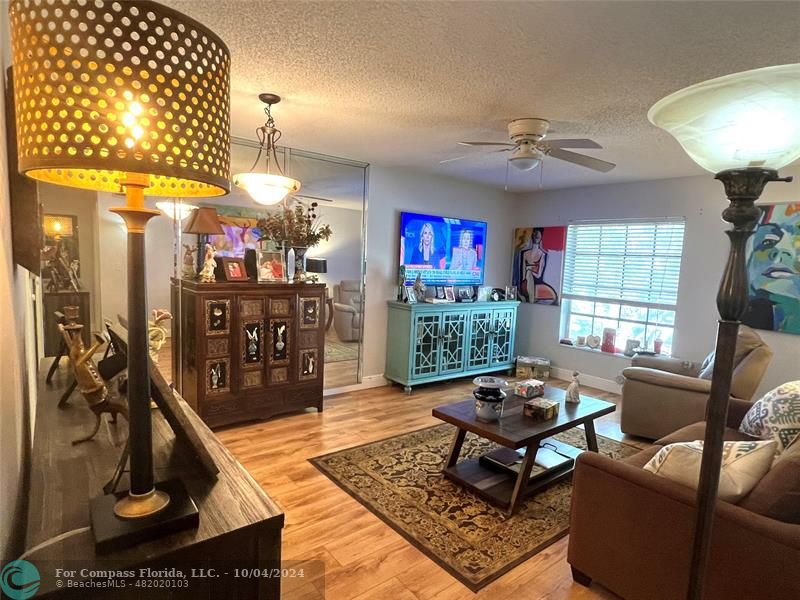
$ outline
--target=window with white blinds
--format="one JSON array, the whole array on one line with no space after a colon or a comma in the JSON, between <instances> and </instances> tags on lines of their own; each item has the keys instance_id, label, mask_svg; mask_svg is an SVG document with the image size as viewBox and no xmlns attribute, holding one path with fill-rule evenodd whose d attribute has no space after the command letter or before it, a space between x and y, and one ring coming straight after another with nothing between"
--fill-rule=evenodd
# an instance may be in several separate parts
<instances>
[{"instance_id":1,"label":"window with white blinds","mask_svg":"<svg viewBox=\"0 0 800 600\"><path fill-rule=\"evenodd\" d=\"M640 347L671 355L685 225L683 220L674 219L649 222L613 222L572 224L568 228L563 284L562 335L575 341L590 335L601 335L605 329L615 329L617 351L623 349L628 339L639 341Z\"/></svg>"},{"instance_id":2,"label":"window with white blinds","mask_svg":"<svg viewBox=\"0 0 800 600\"><path fill-rule=\"evenodd\" d=\"M685 224L682 219L656 222L604 223L570 225L568 229L563 291L564 297L603 299L615 301L621 300L656 305L675 306L677 298Z\"/></svg>"}]
</instances>

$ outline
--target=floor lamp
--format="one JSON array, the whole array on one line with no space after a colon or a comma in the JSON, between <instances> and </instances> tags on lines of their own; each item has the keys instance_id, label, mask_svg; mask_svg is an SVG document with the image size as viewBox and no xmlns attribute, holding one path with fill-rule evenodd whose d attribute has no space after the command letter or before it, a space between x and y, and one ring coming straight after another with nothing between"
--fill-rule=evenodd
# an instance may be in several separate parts
<instances>
[{"instance_id":1,"label":"floor lamp","mask_svg":"<svg viewBox=\"0 0 800 600\"><path fill-rule=\"evenodd\" d=\"M746 246L761 211L753 204L760 196L766 184L773 181L791 182L791 177L779 178L777 170L800 158L800 63L752 70L722 77L694 85L667 96L654 105L647 115L651 122L674 136L692 159L722 182L730 205L722 212L722 219L733 225L726 233L730 240L730 249L716 301L720 315L710 396L707 407L705 440L696 500L696 520L687 598L691 600L703 598L704 578L709 555L715 506L719 480L735 350L740 320L748 304L748 284L746 266Z\"/></svg>"},{"instance_id":2,"label":"floor lamp","mask_svg":"<svg viewBox=\"0 0 800 600\"><path fill-rule=\"evenodd\" d=\"M60 6L23 0L12 0L9 10L11 28L19 172L39 181L106 192L125 192L127 202L125 207L110 209L122 217L127 227L128 381L130 465L130 490L122 494L97 497L89 504L97 547L114 543L119 547L198 523L197 510L179 480L154 483L148 358L147 300L145 270L145 226L159 211L144 208L144 196L193 197L218 196L230 192L229 82L230 56L227 46L213 32L181 13L151 1L110 2L101 0Z\"/></svg>"}]
</instances>

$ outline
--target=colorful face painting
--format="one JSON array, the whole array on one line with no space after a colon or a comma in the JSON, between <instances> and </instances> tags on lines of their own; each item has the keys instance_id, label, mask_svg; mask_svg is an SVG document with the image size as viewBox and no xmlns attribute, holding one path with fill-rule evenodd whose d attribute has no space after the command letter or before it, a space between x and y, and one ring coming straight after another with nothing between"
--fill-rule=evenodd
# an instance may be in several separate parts
<instances>
[{"instance_id":1,"label":"colorful face painting","mask_svg":"<svg viewBox=\"0 0 800 600\"><path fill-rule=\"evenodd\" d=\"M756 229L748 244L747 265L750 303L743 319L744 323L756 328L796 334L800 334L800 202L791 204L761 206L762 214Z\"/></svg>"}]
</instances>

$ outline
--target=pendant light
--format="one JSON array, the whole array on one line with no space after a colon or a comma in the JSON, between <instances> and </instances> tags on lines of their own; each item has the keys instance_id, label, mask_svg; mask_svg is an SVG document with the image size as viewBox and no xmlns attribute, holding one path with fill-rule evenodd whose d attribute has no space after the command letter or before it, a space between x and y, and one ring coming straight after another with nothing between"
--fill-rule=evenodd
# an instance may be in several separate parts
<instances>
[{"instance_id":1,"label":"pendant light","mask_svg":"<svg viewBox=\"0 0 800 600\"><path fill-rule=\"evenodd\" d=\"M260 204L269 206L281 202L286 196L298 192L301 186L300 182L284 175L276 154L276 143L282 135L280 130L275 127L275 123L271 113L271 107L281 101L280 96L270 93L261 93L258 98L266 105L264 111L267 116L267 122L262 126L257 128L256 132L260 145L258 155L249 172L233 175L233 183L248 192L254 201ZM258 172L254 171L263 154L266 154L266 165L265 172ZM273 174L272 169L273 163L277 172Z\"/></svg>"}]
</instances>

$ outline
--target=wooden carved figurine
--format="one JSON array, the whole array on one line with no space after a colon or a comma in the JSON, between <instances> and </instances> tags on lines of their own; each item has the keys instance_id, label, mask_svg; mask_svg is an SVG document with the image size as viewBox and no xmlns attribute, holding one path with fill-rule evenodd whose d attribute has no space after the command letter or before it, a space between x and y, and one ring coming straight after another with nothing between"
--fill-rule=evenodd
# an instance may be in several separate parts
<instances>
[{"instance_id":1,"label":"wooden carved figurine","mask_svg":"<svg viewBox=\"0 0 800 600\"><path fill-rule=\"evenodd\" d=\"M183 244L184 251L183 258L182 275L183 279L194 280L197 274L195 268L194 253L199 247L186 244Z\"/></svg>"},{"instance_id":2,"label":"wooden carved figurine","mask_svg":"<svg viewBox=\"0 0 800 600\"><path fill-rule=\"evenodd\" d=\"M214 247L210 244L206 244L205 249L205 255L203 267L199 274L199 280L203 283L212 283L216 281L215 272L216 266Z\"/></svg>"},{"instance_id":3,"label":"wooden carved figurine","mask_svg":"<svg viewBox=\"0 0 800 600\"><path fill-rule=\"evenodd\" d=\"M578 377L580 372L574 371L572 381L567 389L566 396L566 402L576 404L580 403L580 389L579 387L580 383Z\"/></svg>"},{"instance_id":4,"label":"wooden carved figurine","mask_svg":"<svg viewBox=\"0 0 800 600\"><path fill-rule=\"evenodd\" d=\"M95 417L95 425L90 435L73 441L73 445L93 439L98 431L101 423L101 415L105 412L110 413L115 423L118 414L122 414L128 421L128 411L125 403L109 401L108 390L102 378L99 374L92 358L99 348L106 341L99 335L94 333L95 341L87 350L84 345L81 334L83 325L77 324L66 327L59 323L59 328L66 343L78 388L86 400Z\"/></svg>"}]
</instances>

